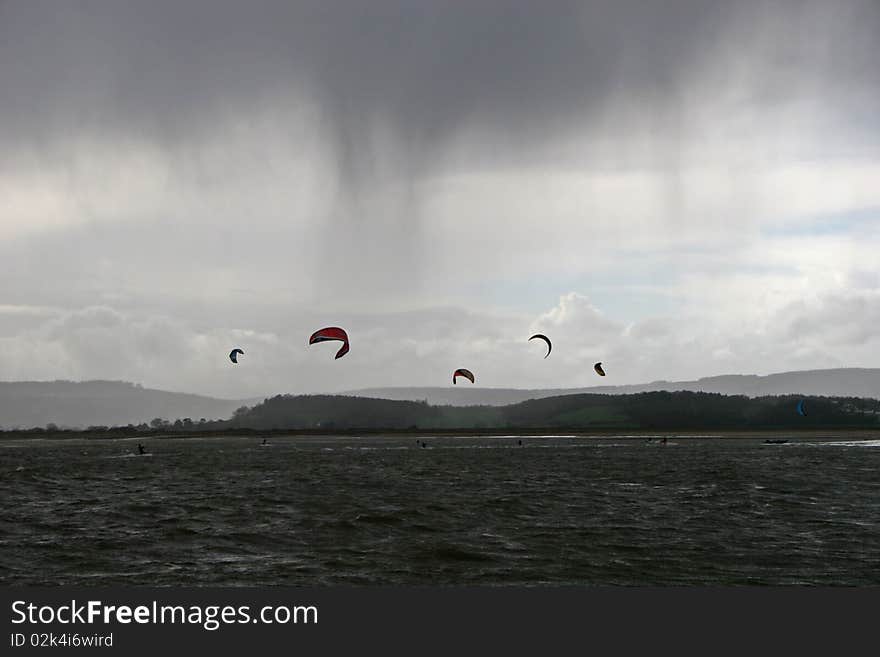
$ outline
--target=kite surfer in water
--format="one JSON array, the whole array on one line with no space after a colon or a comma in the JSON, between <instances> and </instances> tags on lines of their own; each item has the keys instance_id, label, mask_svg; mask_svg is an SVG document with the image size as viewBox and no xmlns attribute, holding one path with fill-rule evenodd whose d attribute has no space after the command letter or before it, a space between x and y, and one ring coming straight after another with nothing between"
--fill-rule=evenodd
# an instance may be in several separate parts
<instances>
[{"instance_id":1,"label":"kite surfer in water","mask_svg":"<svg viewBox=\"0 0 880 657\"><path fill-rule=\"evenodd\" d=\"M140 442L137 447L138 447L139 455L143 455L147 453L144 447Z\"/></svg>"}]
</instances>

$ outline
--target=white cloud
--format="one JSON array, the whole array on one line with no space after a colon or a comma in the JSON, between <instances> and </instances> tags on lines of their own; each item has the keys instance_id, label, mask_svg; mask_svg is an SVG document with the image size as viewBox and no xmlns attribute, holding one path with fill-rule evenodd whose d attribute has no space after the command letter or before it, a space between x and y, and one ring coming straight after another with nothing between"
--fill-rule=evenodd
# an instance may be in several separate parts
<instances>
[{"instance_id":1,"label":"white cloud","mask_svg":"<svg viewBox=\"0 0 880 657\"><path fill-rule=\"evenodd\" d=\"M461 14L434 7L427 23L394 5L383 16L435 39L389 45L332 10L306 30L281 7L271 22L237 7L209 12L210 30L182 15L169 33L163 13L144 8L78 17L63 34L41 19L40 8L15 8L20 28L0 40L0 76L11 100L0 111L0 247L6 284L0 297L0 336L5 378L123 378L161 386L235 396L277 391L338 390L367 385L445 383L450 370L463 365L477 372L480 385L563 386L593 384L592 362L607 362L608 383L829 365L876 365L877 292L880 276L880 156L876 125L876 7L853 1L831 9L812 2L795 14L761 3L695 12L685 3L668 9L601 5L564 17L521 8L528 52L499 25L493 10L467 13L475 31L461 32ZM304 336L324 324L345 325L353 335L353 352L342 362L328 362L325 348L303 349ZM469 58L466 66L448 57L491 36L507 59ZM233 18L262 26L258 43L237 30L239 49L215 38ZM528 330L548 332L556 346L548 361L536 364ZM223 358L236 341L247 351L241 367L230 369ZM584 19L600 9L608 24Z\"/></svg>"}]
</instances>

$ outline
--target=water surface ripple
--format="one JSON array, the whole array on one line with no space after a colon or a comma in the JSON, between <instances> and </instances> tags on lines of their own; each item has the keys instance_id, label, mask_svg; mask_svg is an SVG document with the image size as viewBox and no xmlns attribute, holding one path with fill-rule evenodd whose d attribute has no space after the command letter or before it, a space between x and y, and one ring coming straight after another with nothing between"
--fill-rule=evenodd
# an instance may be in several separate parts
<instances>
[{"instance_id":1,"label":"water surface ripple","mask_svg":"<svg viewBox=\"0 0 880 657\"><path fill-rule=\"evenodd\" d=\"M880 577L880 441L798 441L785 445L764 445L760 439L672 437L665 447L635 437L392 437L275 437L267 448L254 437L149 440L150 456L134 456L136 440L41 440L0 442L0 582L11 584L119 584L142 585L514 584L651 585L757 584L878 585Z\"/></svg>"}]
</instances>

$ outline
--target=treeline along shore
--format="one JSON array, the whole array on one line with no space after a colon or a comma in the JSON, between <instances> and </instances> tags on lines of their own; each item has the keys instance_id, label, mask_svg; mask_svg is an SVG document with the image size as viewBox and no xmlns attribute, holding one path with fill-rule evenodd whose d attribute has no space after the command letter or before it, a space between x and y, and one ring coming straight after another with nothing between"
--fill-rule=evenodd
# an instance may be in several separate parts
<instances>
[{"instance_id":1,"label":"treeline along shore","mask_svg":"<svg viewBox=\"0 0 880 657\"><path fill-rule=\"evenodd\" d=\"M772 396L752 398L744 396L681 391L619 395L577 394L530 400L505 406L437 406L419 402L330 395L277 395L251 407L241 406L229 419L215 420L183 418L173 420L154 418L151 422L121 426L93 426L79 430L53 426L6 430L1 435L6 438L37 437L181 437L186 435L268 433L300 434L457 433L496 435L514 431L524 434L538 434L550 432L705 431L745 432L776 431L880 430L880 400L854 397Z\"/></svg>"}]
</instances>

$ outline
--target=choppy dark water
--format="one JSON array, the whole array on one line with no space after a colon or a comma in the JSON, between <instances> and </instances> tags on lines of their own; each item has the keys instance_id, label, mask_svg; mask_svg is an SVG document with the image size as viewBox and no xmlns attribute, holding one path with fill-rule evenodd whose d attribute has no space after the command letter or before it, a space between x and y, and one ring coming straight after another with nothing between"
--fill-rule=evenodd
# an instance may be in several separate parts
<instances>
[{"instance_id":1,"label":"choppy dark water","mask_svg":"<svg viewBox=\"0 0 880 657\"><path fill-rule=\"evenodd\" d=\"M133 457L137 441L33 440L0 443L0 582L19 584L299 585L350 584L880 584L880 441L811 440L772 447L757 438L671 438L668 446L647 445L644 438L531 437L477 438L424 438L429 448L419 448L415 438L297 438L274 438L267 448L254 438L149 440L151 456Z\"/></svg>"}]
</instances>

